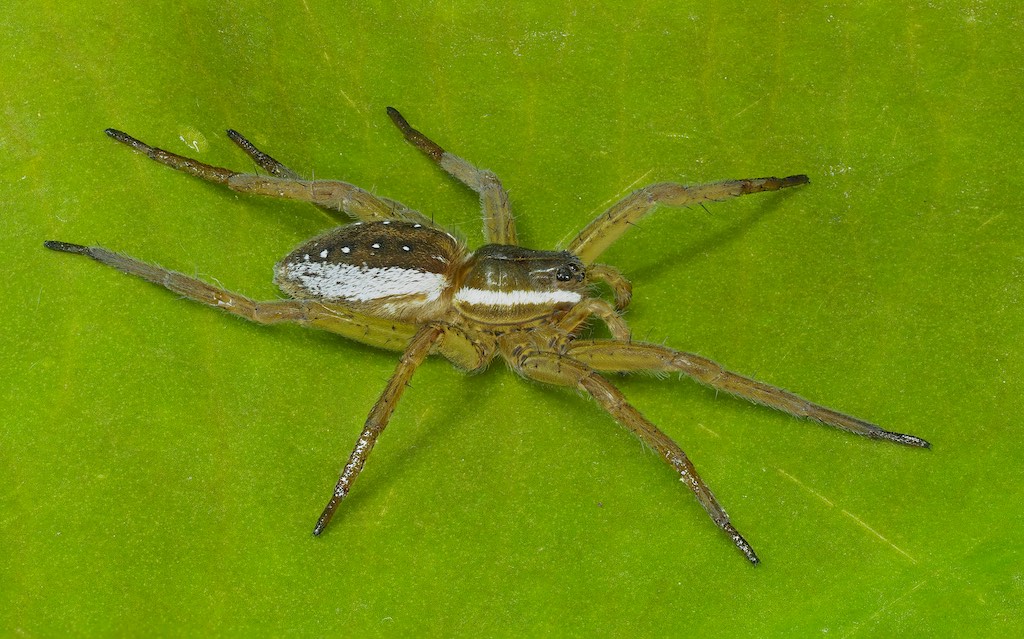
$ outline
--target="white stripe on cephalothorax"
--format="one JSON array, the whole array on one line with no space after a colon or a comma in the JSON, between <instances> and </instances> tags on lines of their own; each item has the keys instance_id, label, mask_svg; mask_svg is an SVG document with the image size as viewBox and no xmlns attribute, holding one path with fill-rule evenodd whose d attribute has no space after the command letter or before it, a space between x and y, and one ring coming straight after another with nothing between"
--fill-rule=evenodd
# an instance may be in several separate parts
<instances>
[{"instance_id":1,"label":"white stripe on cephalothorax","mask_svg":"<svg viewBox=\"0 0 1024 639\"><path fill-rule=\"evenodd\" d=\"M447 281L443 274L397 267L372 268L346 264L304 262L287 266L284 275L286 279L304 288L314 295L328 299L340 299L363 302L394 296L411 295L423 295L425 303L439 299Z\"/></svg>"},{"instance_id":2,"label":"white stripe on cephalothorax","mask_svg":"<svg viewBox=\"0 0 1024 639\"><path fill-rule=\"evenodd\" d=\"M502 291L488 290L463 287L456 292L454 298L456 302L473 305L504 306L539 305L566 303L578 303L582 298L580 293L569 291L542 291L524 290Z\"/></svg>"}]
</instances>

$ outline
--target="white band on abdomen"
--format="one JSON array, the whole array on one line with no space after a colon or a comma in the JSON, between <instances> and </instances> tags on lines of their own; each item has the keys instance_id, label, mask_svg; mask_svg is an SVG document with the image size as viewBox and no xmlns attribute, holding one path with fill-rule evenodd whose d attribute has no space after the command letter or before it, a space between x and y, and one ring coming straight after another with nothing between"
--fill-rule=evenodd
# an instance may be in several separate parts
<instances>
[{"instance_id":1,"label":"white band on abdomen","mask_svg":"<svg viewBox=\"0 0 1024 639\"><path fill-rule=\"evenodd\" d=\"M439 298L447 281L443 274L398 267L363 267L347 264L311 262L303 262L287 266L285 278L306 289L312 294L329 299L341 299L362 302L395 296L423 295L428 302Z\"/></svg>"}]
</instances>

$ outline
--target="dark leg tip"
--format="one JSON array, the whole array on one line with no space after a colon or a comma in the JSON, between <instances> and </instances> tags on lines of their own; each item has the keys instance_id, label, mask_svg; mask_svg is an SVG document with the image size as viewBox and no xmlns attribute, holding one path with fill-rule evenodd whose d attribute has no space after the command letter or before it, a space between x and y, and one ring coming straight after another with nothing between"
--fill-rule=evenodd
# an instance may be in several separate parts
<instances>
[{"instance_id":1,"label":"dark leg tip","mask_svg":"<svg viewBox=\"0 0 1024 639\"><path fill-rule=\"evenodd\" d=\"M928 449L930 449L932 445L928 441L913 435L894 433L893 441L901 444Z\"/></svg>"},{"instance_id":2,"label":"dark leg tip","mask_svg":"<svg viewBox=\"0 0 1024 639\"><path fill-rule=\"evenodd\" d=\"M407 121L397 109L389 106L386 109L388 115L394 124L401 132L408 142L412 144L428 155L436 162L440 162L442 157L445 153L444 149L417 130L411 127Z\"/></svg>"},{"instance_id":3,"label":"dark leg tip","mask_svg":"<svg viewBox=\"0 0 1024 639\"><path fill-rule=\"evenodd\" d=\"M333 497L318 519L315 525L312 533L314 537L320 537L327 526L333 515L338 503L340 503Z\"/></svg>"},{"instance_id":4,"label":"dark leg tip","mask_svg":"<svg viewBox=\"0 0 1024 639\"><path fill-rule=\"evenodd\" d=\"M744 555L752 565L758 565L761 561L751 546L741 534L729 523L725 523L722 527L725 532L730 536L736 546Z\"/></svg>"},{"instance_id":5,"label":"dark leg tip","mask_svg":"<svg viewBox=\"0 0 1024 639\"><path fill-rule=\"evenodd\" d=\"M228 129L226 132L227 136L238 146L252 156L255 154L262 156L266 156L257 149L250 141L237 131L233 129Z\"/></svg>"},{"instance_id":6,"label":"dark leg tip","mask_svg":"<svg viewBox=\"0 0 1024 639\"><path fill-rule=\"evenodd\" d=\"M149 154L153 152L153 148L146 144L122 131L111 128L107 128L103 132L115 140L124 144L138 151Z\"/></svg>"},{"instance_id":7,"label":"dark leg tip","mask_svg":"<svg viewBox=\"0 0 1024 639\"><path fill-rule=\"evenodd\" d=\"M393 107L388 106L386 109L387 114L397 128L401 131L408 137L413 130L407 121L398 110Z\"/></svg>"},{"instance_id":8,"label":"dark leg tip","mask_svg":"<svg viewBox=\"0 0 1024 639\"><path fill-rule=\"evenodd\" d=\"M808 175L802 174L784 177L782 181L785 187L796 186L806 184L810 182Z\"/></svg>"},{"instance_id":9,"label":"dark leg tip","mask_svg":"<svg viewBox=\"0 0 1024 639\"><path fill-rule=\"evenodd\" d=\"M44 247L51 250L79 254L84 255L88 255L89 251L88 247L76 244L59 241L49 240L43 243Z\"/></svg>"},{"instance_id":10,"label":"dark leg tip","mask_svg":"<svg viewBox=\"0 0 1024 639\"><path fill-rule=\"evenodd\" d=\"M326 527L330 517L321 516L318 520L311 534L315 537L320 537L324 531Z\"/></svg>"}]
</instances>

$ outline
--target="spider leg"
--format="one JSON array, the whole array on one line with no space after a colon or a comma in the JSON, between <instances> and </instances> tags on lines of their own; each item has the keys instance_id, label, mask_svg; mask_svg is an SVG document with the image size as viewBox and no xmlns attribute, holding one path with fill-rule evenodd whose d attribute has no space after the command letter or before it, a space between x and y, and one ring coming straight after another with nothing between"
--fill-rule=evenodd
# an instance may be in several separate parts
<instances>
[{"instance_id":1,"label":"spider leg","mask_svg":"<svg viewBox=\"0 0 1024 639\"><path fill-rule=\"evenodd\" d=\"M591 395L606 412L659 454L679 475L682 482L689 488L717 526L727 534L736 546L752 564L758 564L759 559L750 545L731 523L728 516L683 450L628 402L617 388L584 363L567 356L524 348L516 339L508 339L501 343L503 355L519 373L528 378L550 384L574 387Z\"/></svg>"},{"instance_id":2,"label":"spider leg","mask_svg":"<svg viewBox=\"0 0 1024 639\"><path fill-rule=\"evenodd\" d=\"M442 335L445 329L438 325L427 325L419 329L406 348L401 357L394 373L388 382L383 392L370 412L355 447L342 471L331 498L319 518L313 531L313 535L320 535L333 516L337 508L348 493L353 483L361 471L380 434L387 425L398 401L416 369L429 354L433 345Z\"/></svg>"},{"instance_id":3,"label":"spider leg","mask_svg":"<svg viewBox=\"0 0 1024 639\"><path fill-rule=\"evenodd\" d=\"M615 204L587 225L568 246L567 250L577 255L587 264L593 261L640 219L652 211L656 205L683 207L710 201L722 200L752 193L778 190L809 183L807 175L794 175L782 178L771 177L725 181L689 186L676 183L657 183L635 191Z\"/></svg>"},{"instance_id":4,"label":"spider leg","mask_svg":"<svg viewBox=\"0 0 1024 639\"><path fill-rule=\"evenodd\" d=\"M258 149L236 131L229 131L227 135L260 165L273 175L265 176L240 172L207 164L148 145L117 129L105 129L107 135L160 163L206 181L224 185L237 192L308 202L333 213L342 212L361 221L402 220L433 226L431 222L420 213L390 199L379 198L360 188L345 182L333 180L301 180L295 173L273 158Z\"/></svg>"},{"instance_id":5,"label":"spider leg","mask_svg":"<svg viewBox=\"0 0 1024 639\"><path fill-rule=\"evenodd\" d=\"M297 180L302 179L298 174L269 155L260 150L241 134L233 129L229 129L226 133L230 139L244 151L262 168L275 177L288 178Z\"/></svg>"},{"instance_id":6,"label":"spider leg","mask_svg":"<svg viewBox=\"0 0 1024 639\"><path fill-rule=\"evenodd\" d=\"M496 346L493 338L485 334L478 332L471 333L450 324L444 324L444 331L435 346L432 352L442 356L459 369L469 372L477 372L483 370L493 358L496 352Z\"/></svg>"},{"instance_id":7,"label":"spider leg","mask_svg":"<svg viewBox=\"0 0 1024 639\"><path fill-rule=\"evenodd\" d=\"M587 267L586 271L588 279L592 281L598 281L606 283L612 289L615 300L615 309L622 312L630 303L632 295L632 286L630 281L617 269L611 266L603 264L592 264Z\"/></svg>"},{"instance_id":8,"label":"spider leg","mask_svg":"<svg viewBox=\"0 0 1024 639\"><path fill-rule=\"evenodd\" d=\"M507 194L497 176L491 171L479 169L466 161L446 151L419 131L411 127L405 118L394 108L388 107L386 112L407 141L427 155L445 171L479 194L484 222L484 233L487 243L513 245L517 244L515 225L511 212Z\"/></svg>"},{"instance_id":9,"label":"spider leg","mask_svg":"<svg viewBox=\"0 0 1024 639\"><path fill-rule=\"evenodd\" d=\"M323 329L369 345L392 350L402 350L417 331L415 326L358 314L337 305L326 304L315 300L295 300L255 301L242 295L216 287L200 280L154 265L98 247L89 247L58 241L46 241L43 246L53 250L87 256L106 265L164 287L187 298L218 308L252 321L263 324L289 322Z\"/></svg>"},{"instance_id":10,"label":"spider leg","mask_svg":"<svg viewBox=\"0 0 1024 639\"><path fill-rule=\"evenodd\" d=\"M909 446L930 448L930 443L913 435L887 431L874 424L808 401L794 394L774 386L733 373L710 359L652 344L640 343L628 343L612 340L582 340L571 343L567 354L585 363L596 370L607 372L654 371L673 371L682 373L703 384L798 417L809 419L873 439L882 439Z\"/></svg>"},{"instance_id":11,"label":"spider leg","mask_svg":"<svg viewBox=\"0 0 1024 639\"><path fill-rule=\"evenodd\" d=\"M623 317L605 300L598 298L587 298L573 307L558 321L557 327L568 333L573 333L593 315L606 324L614 339L629 342L631 338L631 332Z\"/></svg>"}]
</instances>

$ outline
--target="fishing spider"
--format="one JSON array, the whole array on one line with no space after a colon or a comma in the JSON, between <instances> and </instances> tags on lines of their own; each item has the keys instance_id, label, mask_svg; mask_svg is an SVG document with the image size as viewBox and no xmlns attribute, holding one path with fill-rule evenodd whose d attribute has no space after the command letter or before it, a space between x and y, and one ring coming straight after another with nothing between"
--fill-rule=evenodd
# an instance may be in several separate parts
<instances>
[{"instance_id":1,"label":"fishing spider","mask_svg":"<svg viewBox=\"0 0 1024 639\"><path fill-rule=\"evenodd\" d=\"M660 182L633 192L588 224L563 251L538 251L519 246L506 192L497 177L448 152L409 125L398 111L389 107L388 114L406 140L479 195L487 244L473 252L421 213L342 181L305 180L231 129L226 134L270 175L248 174L206 164L153 147L111 128L106 134L167 166L240 192L308 202L359 220L352 225L337 227L301 245L275 266L275 283L293 299L259 302L172 271L97 247L47 240L46 248L86 256L197 301L262 324L293 322L330 331L369 345L402 352L395 371L372 410L313 533L319 536L352 486L418 365L434 352L464 371L480 371L499 355L524 378L585 391L617 421L663 457L711 517L752 564L760 561L681 448L646 418L601 374L639 371L680 372L707 386L789 413L872 438L928 449L929 443L915 436L887 431L875 425L810 402L789 392L726 370L710 359L658 345L632 341L622 312L630 302L631 284L617 269L594 261L635 223L660 205L679 207L807 184L807 175L734 180L691 186ZM607 325L612 339L579 338L591 317ZM613 302L591 294L597 282L611 287Z\"/></svg>"}]
</instances>

